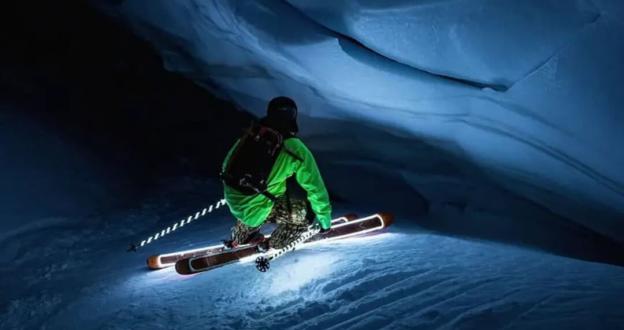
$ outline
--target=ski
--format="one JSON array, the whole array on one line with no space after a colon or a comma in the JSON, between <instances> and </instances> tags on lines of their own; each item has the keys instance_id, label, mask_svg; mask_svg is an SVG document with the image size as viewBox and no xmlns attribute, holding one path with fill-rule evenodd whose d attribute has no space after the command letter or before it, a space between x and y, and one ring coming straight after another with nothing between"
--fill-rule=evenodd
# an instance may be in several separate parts
<instances>
[{"instance_id":1,"label":"ski","mask_svg":"<svg viewBox=\"0 0 624 330\"><path fill-rule=\"evenodd\" d=\"M222 244L209 246L188 250L180 251L164 254L150 256L146 261L149 269L155 270L169 267L174 266L177 261L183 259L192 257L201 256L223 252L227 248Z\"/></svg>"},{"instance_id":2,"label":"ski","mask_svg":"<svg viewBox=\"0 0 624 330\"><path fill-rule=\"evenodd\" d=\"M255 252L255 246L258 244L248 245L243 245L235 249L229 249L221 244L217 244L209 246L192 249L157 255L153 255L147 258L146 262L149 269L154 270L170 267L175 265L177 261L190 258L225 253L237 253L244 254L245 249L252 248ZM344 223L357 218L356 214L349 214L332 220L332 226L342 223Z\"/></svg>"},{"instance_id":3,"label":"ski","mask_svg":"<svg viewBox=\"0 0 624 330\"><path fill-rule=\"evenodd\" d=\"M275 255L282 255L284 251L274 250L272 249L264 253L258 252L256 246L245 246L215 254L200 256L193 256L179 260L175 265L176 270L179 274L186 275L194 274L206 271L256 256L263 257L268 260L267 256L275 258ZM393 220L393 215L386 213L378 213L369 216L333 224L329 231L322 233L314 234L302 243L303 246L313 244L322 241L341 239L378 232L392 224Z\"/></svg>"}]
</instances>

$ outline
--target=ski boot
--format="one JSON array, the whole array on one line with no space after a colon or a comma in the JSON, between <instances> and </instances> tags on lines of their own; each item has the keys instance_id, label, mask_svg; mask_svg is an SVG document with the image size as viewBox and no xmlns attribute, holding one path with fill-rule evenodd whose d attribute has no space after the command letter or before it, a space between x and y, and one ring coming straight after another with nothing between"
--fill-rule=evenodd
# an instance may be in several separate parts
<instances>
[{"instance_id":1,"label":"ski boot","mask_svg":"<svg viewBox=\"0 0 624 330\"><path fill-rule=\"evenodd\" d=\"M257 232L252 235L252 236L248 238L245 244L254 245L258 245L265 241L266 241L265 237L262 233L258 232Z\"/></svg>"},{"instance_id":2,"label":"ski boot","mask_svg":"<svg viewBox=\"0 0 624 330\"><path fill-rule=\"evenodd\" d=\"M222 240L222 243L226 249L235 249L241 246L242 245L256 245L264 241L265 241L265 236L259 232L255 232L249 237L247 239L244 243L239 243L234 240L235 239Z\"/></svg>"},{"instance_id":3,"label":"ski boot","mask_svg":"<svg viewBox=\"0 0 624 330\"><path fill-rule=\"evenodd\" d=\"M267 252L270 248L270 241L267 239L265 239L257 244L256 247L257 252L262 253L263 253Z\"/></svg>"}]
</instances>

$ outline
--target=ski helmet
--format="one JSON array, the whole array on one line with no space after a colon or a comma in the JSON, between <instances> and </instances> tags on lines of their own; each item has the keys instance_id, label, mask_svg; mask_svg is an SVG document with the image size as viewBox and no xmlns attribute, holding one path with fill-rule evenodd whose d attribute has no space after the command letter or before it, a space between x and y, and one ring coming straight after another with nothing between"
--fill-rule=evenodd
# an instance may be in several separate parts
<instances>
[{"instance_id":1,"label":"ski helmet","mask_svg":"<svg viewBox=\"0 0 624 330\"><path fill-rule=\"evenodd\" d=\"M272 99L267 106L267 121L284 134L294 134L298 132L297 117L298 111L296 103L290 98L284 96L280 96Z\"/></svg>"}]
</instances>

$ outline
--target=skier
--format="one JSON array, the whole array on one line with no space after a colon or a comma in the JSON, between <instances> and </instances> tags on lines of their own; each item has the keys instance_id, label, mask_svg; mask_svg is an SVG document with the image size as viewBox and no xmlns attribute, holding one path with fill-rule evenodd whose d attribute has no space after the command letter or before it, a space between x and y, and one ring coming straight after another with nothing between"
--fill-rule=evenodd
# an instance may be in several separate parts
<instances>
[{"instance_id":1,"label":"skier","mask_svg":"<svg viewBox=\"0 0 624 330\"><path fill-rule=\"evenodd\" d=\"M261 250L272 248L280 249L297 239L316 218L322 232L331 228L331 206L328 194L316 163L310 151L296 135L298 131L296 103L290 98L281 96L273 99L268 104L266 116L257 123L253 124L243 137L239 139L229 151L223 163L221 176L224 183L224 195L232 215L237 219L231 233L231 239L224 241L225 245L232 248L249 243L262 243L257 247ZM276 223L277 225L269 240L264 240L264 236L259 232L263 223ZM293 197L293 190L300 186L306 198ZM288 183L295 178L297 184Z\"/></svg>"}]
</instances>

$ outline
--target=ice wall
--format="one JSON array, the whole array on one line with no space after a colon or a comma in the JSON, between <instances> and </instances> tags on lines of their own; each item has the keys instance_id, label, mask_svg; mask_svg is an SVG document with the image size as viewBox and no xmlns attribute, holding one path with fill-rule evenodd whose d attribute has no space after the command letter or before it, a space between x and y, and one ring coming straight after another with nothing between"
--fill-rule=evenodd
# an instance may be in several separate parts
<instances>
[{"instance_id":1,"label":"ice wall","mask_svg":"<svg viewBox=\"0 0 624 330\"><path fill-rule=\"evenodd\" d=\"M624 149L620 145L624 137L624 87L620 78L624 73L622 3L614 0L538 1L489 0L463 1L370 1L206 1L137 0L98 2L96 6L131 27L138 34L152 43L162 56L167 69L181 73L254 114L262 115L267 100L277 95L289 95L298 101L302 115L302 135L315 151L335 196L396 208L407 206L423 212L447 214L449 208L464 216L517 213L516 218L565 218L621 241L624 236ZM530 202L540 215L522 213Z\"/></svg>"}]
</instances>

